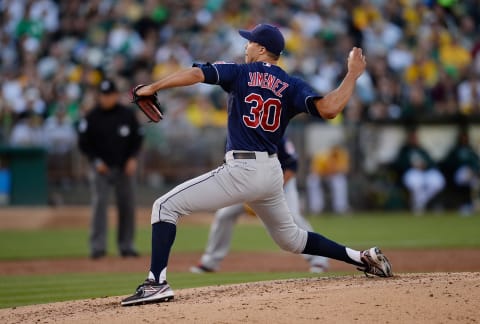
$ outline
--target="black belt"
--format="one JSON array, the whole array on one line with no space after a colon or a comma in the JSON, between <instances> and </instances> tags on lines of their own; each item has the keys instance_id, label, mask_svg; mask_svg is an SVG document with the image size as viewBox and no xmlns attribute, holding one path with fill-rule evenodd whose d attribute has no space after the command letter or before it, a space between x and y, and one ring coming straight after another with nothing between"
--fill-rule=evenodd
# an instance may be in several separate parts
<instances>
[{"instance_id":1,"label":"black belt","mask_svg":"<svg viewBox=\"0 0 480 324\"><path fill-rule=\"evenodd\" d=\"M253 152L233 152L233 158L236 159L256 159L256 154Z\"/></svg>"}]
</instances>

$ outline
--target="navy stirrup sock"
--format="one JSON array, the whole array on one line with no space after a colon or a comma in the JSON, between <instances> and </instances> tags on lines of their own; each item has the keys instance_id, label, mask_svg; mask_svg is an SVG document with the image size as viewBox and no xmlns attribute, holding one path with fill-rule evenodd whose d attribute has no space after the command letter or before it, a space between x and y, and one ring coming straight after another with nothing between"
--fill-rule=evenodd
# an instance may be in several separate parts
<instances>
[{"instance_id":1,"label":"navy stirrup sock","mask_svg":"<svg viewBox=\"0 0 480 324\"><path fill-rule=\"evenodd\" d=\"M155 279L158 283L159 281L160 274L163 269L167 267L168 260L171 248L174 242L176 234L176 225L171 223L161 221L152 225L152 240L151 265L150 270L155 277Z\"/></svg>"},{"instance_id":2,"label":"navy stirrup sock","mask_svg":"<svg viewBox=\"0 0 480 324\"><path fill-rule=\"evenodd\" d=\"M312 232L308 232L307 242L303 254L316 255L322 256L346 262L358 266L362 266L362 264L355 261L350 258L347 253L345 247L337 243L332 241L321 235L317 233Z\"/></svg>"}]
</instances>

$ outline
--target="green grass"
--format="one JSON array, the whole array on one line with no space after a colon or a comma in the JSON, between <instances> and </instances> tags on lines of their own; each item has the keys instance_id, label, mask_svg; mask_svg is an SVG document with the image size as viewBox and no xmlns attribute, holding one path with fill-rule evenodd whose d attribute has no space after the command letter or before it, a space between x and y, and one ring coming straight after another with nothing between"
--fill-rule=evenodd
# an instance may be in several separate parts
<instances>
[{"instance_id":1,"label":"green grass","mask_svg":"<svg viewBox=\"0 0 480 324\"><path fill-rule=\"evenodd\" d=\"M409 248L413 249L422 248L480 248L480 236L478 232L480 225L480 216L461 217L454 213L436 214L429 214L419 217L406 213L374 213L340 217L329 215L309 219L316 231L338 242L354 248L361 249L375 245L391 249ZM58 301L130 294L137 284L143 280L145 273L121 274L71 274L30 276L0 276L0 308ZM74 257L88 257L88 231L83 229L52 230L0 231L0 260L17 260ZM310 276L306 273L220 273L213 275L200 276L187 273L169 273L169 278L176 289L201 286ZM239 224L235 229L232 244L232 251L279 251L263 227L259 224ZM208 236L209 225L200 225L180 224L173 252L202 252ZM142 254L150 254L150 226L139 228L137 234L137 246ZM109 254L115 254L115 234L112 230L109 234Z\"/></svg>"},{"instance_id":2,"label":"green grass","mask_svg":"<svg viewBox=\"0 0 480 324\"><path fill-rule=\"evenodd\" d=\"M114 274L71 274L32 276L16 276L0 277L0 285L2 289L0 293L0 308L4 308L35 304L81 299L128 295L133 293L135 288L144 278L144 274ZM169 279L176 284L172 288L177 289L249 282L284 279L301 278L319 276L300 272L293 273L221 273L202 275L186 273L175 273L169 274ZM120 303L121 296L117 299ZM14 294L7 292L15 292Z\"/></svg>"},{"instance_id":3,"label":"green grass","mask_svg":"<svg viewBox=\"0 0 480 324\"><path fill-rule=\"evenodd\" d=\"M356 214L350 217L327 217L323 219L311 219L311 223L317 231L328 236L336 241L341 242L353 247L363 248L378 245L382 247L394 248L447 248L480 247L480 236L478 231L480 224L480 217L461 217L456 213L429 214L422 216L414 216L408 213L377 213L373 214Z\"/></svg>"},{"instance_id":4,"label":"green grass","mask_svg":"<svg viewBox=\"0 0 480 324\"><path fill-rule=\"evenodd\" d=\"M443 248L480 247L480 236L478 232L480 225L480 217L460 217L456 214L431 214L419 217L404 213L394 214L358 214L340 217L329 215L309 219L316 231L340 243L359 249L377 245L387 248ZM88 256L88 247L87 243L88 231L79 229L64 229L60 230L16 231L0 231L0 260L51 258L68 257L83 257ZM235 228L232 244L232 251L278 251L279 249L268 235L264 228L259 224L240 224ZM178 228L177 238L173 250L177 252L202 252L207 239L209 225L197 225L181 224ZM138 229L137 236L137 245L141 253L150 253L150 227L143 227ZM115 239L115 234L112 230L109 234L109 254L116 254Z\"/></svg>"}]
</instances>

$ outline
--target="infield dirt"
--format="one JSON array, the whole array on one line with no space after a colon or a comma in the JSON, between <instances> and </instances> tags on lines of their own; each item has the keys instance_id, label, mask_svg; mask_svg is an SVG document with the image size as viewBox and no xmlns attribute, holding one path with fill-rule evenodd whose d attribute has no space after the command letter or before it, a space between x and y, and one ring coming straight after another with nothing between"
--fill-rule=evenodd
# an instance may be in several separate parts
<instances>
[{"instance_id":1,"label":"infield dirt","mask_svg":"<svg viewBox=\"0 0 480 324\"><path fill-rule=\"evenodd\" d=\"M480 273L426 273L422 274L401 274L389 279L374 278L368 279L360 275L335 278L315 278L264 282L177 290L174 302L128 307L119 306L120 297L113 297L20 307L0 310L1 323L286 323L479 323L480 289Z\"/></svg>"}]
</instances>

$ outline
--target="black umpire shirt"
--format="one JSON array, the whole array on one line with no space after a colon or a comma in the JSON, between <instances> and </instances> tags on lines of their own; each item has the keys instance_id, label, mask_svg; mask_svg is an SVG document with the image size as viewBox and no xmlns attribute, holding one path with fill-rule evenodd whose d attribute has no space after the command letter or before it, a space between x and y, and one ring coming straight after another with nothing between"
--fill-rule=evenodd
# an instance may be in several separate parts
<instances>
[{"instance_id":1,"label":"black umpire shirt","mask_svg":"<svg viewBox=\"0 0 480 324\"><path fill-rule=\"evenodd\" d=\"M123 169L128 159L137 155L140 149L143 137L138 121L136 118L134 111L120 104L116 104L112 109L106 110L97 106L88 113L79 123L79 146L82 152L86 154L89 160L93 162L100 159L110 168L118 167Z\"/></svg>"}]
</instances>

